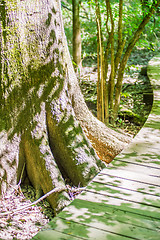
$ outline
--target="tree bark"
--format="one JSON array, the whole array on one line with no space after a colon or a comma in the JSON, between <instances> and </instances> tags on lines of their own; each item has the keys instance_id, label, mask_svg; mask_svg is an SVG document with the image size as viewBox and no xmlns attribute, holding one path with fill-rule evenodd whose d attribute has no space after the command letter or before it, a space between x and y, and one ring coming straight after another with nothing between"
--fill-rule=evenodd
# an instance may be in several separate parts
<instances>
[{"instance_id":1,"label":"tree bark","mask_svg":"<svg viewBox=\"0 0 160 240\"><path fill-rule=\"evenodd\" d=\"M98 119L104 122L105 113L104 104L104 91L105 87L104 76L104 64L103 41L102 37L101 22L100 9L99 4L97 0L95 0L96 6L96 14L97 32L97 44L100 46L97 46L97 50L100 52L97 52L98 62L97 60L98 66L98 85L99 91L97 91L97 104L98 102L97 115Z\"/></svg>"},{"instance_id":2,"label":"tree bark","mask_svg":"<svg viewBox=\"0 0 160 240\"><path fill-rule=\"evenodd\" d=\"M74 67L76 72L78 73L78 71L81 72L82 65L81 56L81 37L80 20L79 16L80 6L80 0L72 0L73 23L73 60L75 64Z\"/></svg>"},{"instance_id":3,"label":"tree bark","mask_svg":"<svg viewBox=\"0 0 160 240\"><path fill-rule=\"evenodd\" d=\"M78 83L68 51L62 20L60 4L60 0L25 0L23 1L2 1L0 8L1 14L0 30L1 48L1 67L0 72L1 74L0 83L2 91L1 97L0 136L0 169L1 193L5 192L10 184L16 184L16 175L17 177L17 183L21 179L23 183L32 184L36 190L37 199L43 192L44 194L55 188L64 189L49 196L48 200L56 212L68 203L68 196L65 190L65 183L84 186L106 165L99 158L109 163L117 153L118 154L131 139L108 128L94 117L88 109L86 105Z\"/></svg>"},{"instance_id":4,"label":"tree bark","mask_svg":"<svg viewBox=\"0 0 160 240\"><path fill-rule=\"evenodd\" d=\"M99 80L101 80L100 76L101 78L100 71L100 50L99 37L98 30L97 33L97 117L100 121L101 119L102 114L101 101L101 87L100 85L101 81Z\"/></svg>"},{"instance_id":5,"label":"tree bark","mask_svg":"<svg viewBox=\"0 0 160 240\"><path fill-rule=\"evenodd\" d=\"M115 79L115 70L114 53L114 23L112 11L110 1L105 0L107 1L106 2L107 12L109 13L111 25L110 39L111 43L111 72L109 80L110 90L110 95L109 93L110 98L109 100L110 106L110 110L111 114L110 115L111 119L111 123L113 123L113 112L114 96Z\"/></svg>"}]
</instances>

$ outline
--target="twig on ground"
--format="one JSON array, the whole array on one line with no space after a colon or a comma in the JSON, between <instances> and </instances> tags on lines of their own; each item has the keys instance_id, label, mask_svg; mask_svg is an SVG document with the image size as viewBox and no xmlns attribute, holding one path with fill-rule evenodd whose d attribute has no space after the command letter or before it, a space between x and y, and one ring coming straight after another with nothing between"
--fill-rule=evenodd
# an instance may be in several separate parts
<instances>
[{"instance_id":1,"label":"twig on ground","mask_svg":"<svg viewBox=\"0 0 160 240\"><path fill-rule=\"evenodd\" d=\"M0 213L0 217L7 216L5 215L13 214L20 211L28 208L34 205L35 205L50 195L55 192L60 192L66 190L64 187L62 188L55 188L51 190L51 191L47 193L43 196L37 200L32 203L29 204L20 208L18 208L14 210L2 213Z\"/></svg>"}]
</instances>

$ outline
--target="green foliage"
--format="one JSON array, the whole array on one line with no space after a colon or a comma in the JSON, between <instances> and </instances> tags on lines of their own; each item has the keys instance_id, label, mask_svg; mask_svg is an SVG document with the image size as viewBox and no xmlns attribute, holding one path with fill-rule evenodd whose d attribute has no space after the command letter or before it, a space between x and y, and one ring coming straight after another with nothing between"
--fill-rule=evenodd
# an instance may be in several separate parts
<instances>
[{"instance_id":1,"label":"green foliage","mask_svg":"<svg viewBox=\"0 0 160 240\"><path fill-rule=\"evenodd\" d=\"M86 1L82 1L80 11L81 30L82 46L82 59L89 57L96 56L97 46L96 26L95 11L95 0L90 0ZM143 18L143 12L140 0L136 0L134 1L124 1L123 14L123 35L128 42L139 25ZM146 48L156 51L160 48L160 40L159 42L160 34L160 17L159 10L156 12L148 24L145 28L145 31L140 38L136 45L136 47L141 49ZM62 7L64 22L65 31L67 38L69 46L70 52L72 53L72 0L68 0L66 1L62 1ZM106 47L106 40L108 36L106 29L106 17L107 17L105 1L99 0L101 13L102 25L102 30L104 37L104 44ZM115 0L111 2L113 14L114 22L118 22L118 9L119 0ZM116 32L119 25L115 24L115 30ZM150 8L152 1L148 1ZM117 35L115 35L115 43L117 40ZM66 5L67 9L64 7ZM147 11L144 12L147 13Z\"/></svg>"}]
</instances>

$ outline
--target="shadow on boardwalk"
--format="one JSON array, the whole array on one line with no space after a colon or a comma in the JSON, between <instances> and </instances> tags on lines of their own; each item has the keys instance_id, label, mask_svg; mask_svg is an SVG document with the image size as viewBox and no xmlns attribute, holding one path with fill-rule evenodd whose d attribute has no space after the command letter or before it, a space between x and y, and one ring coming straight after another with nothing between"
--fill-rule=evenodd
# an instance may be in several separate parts
<instances>
[{"instance_id":1,"label":"shadow on boardwalk","mask_svg":"<svg viewBox=\"0 0 160 240\"><path fill-rule=\"evenodd\" d=\"M109 166L101 171L88 186L85 191L48 224L45 229L35 236L33 239L43 239L47 240L60 239L93 239L104 240L102 239L113 240L138 239L140 240L145 239L160 240L160 56L156 56L149 62L148 69L148 75L152 83L154 90L154 101L152 110L147 121L128 148L116 157Z\"/></svg>"}]
</instances>

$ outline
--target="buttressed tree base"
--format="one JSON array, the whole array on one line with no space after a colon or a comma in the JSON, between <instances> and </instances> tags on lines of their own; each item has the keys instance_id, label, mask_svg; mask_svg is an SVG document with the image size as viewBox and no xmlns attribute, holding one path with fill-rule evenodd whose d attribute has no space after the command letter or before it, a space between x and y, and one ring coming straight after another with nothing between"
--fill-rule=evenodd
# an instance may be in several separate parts
<instances>
[{"instance_id":1,"label":"buttressed tree base","mask_svg":"<svg viewBox=\"0 0 160 240\"><path fill-rule=\"evenodd\" d=\"M0 112L1 110L0 120L0 192L3 193L9 188L10 184L14 185L21 180L22 183L32 184L36 190L37 198L56 187L62 190L49 195L48 200L52 207L57 211L66 205L69 200L65 187L66 182L78 186L84 186L105 166L104 162L108 163L128 144L130 138L114 131L108 128L101 122L91 114L86 105L77 80L68 51L62 20L60 0L28 0L20 1L11 0L7 1L1 1L0 8L1 15L0 30Z\"/></svg>"}]
</instances>

